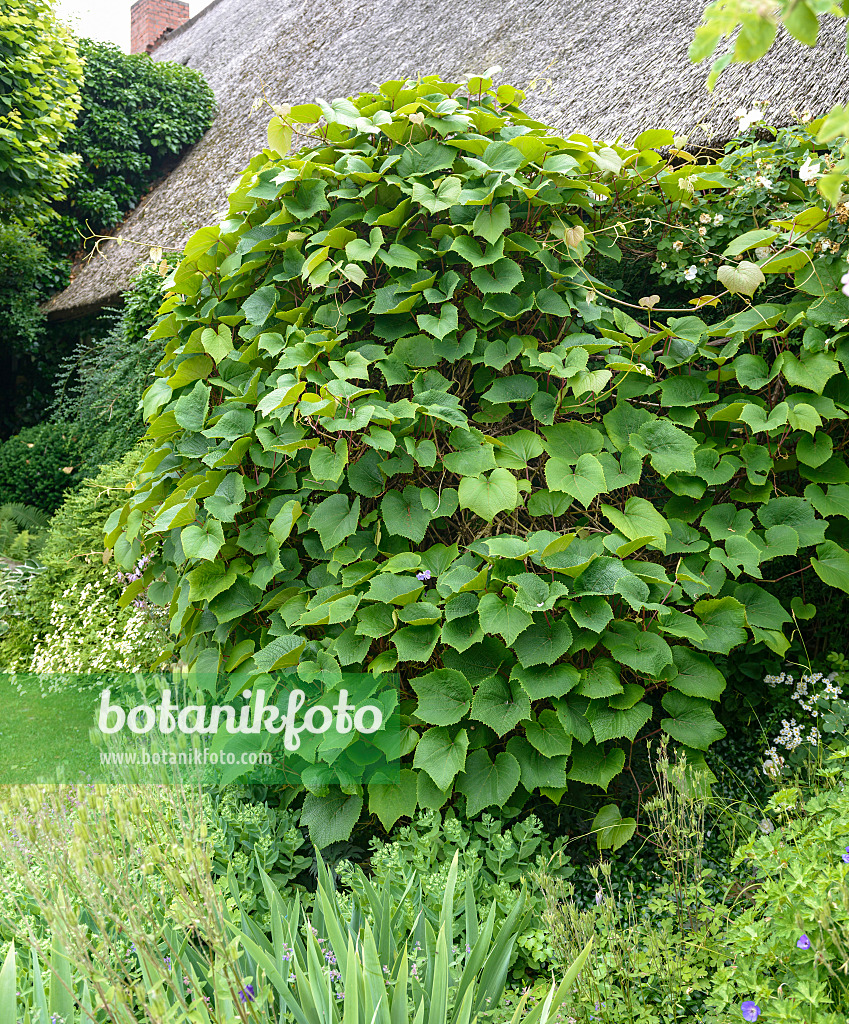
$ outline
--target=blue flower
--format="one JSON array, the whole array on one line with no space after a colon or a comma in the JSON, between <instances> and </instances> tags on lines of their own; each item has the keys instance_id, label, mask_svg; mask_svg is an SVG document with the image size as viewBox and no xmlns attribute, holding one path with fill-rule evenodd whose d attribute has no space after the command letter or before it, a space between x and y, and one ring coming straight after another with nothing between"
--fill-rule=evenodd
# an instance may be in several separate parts
<instances>
[{"instance_id":1,"label":"blue flower","mask_svg":"<svg viewBox=\"0 0 849 1024\"><path fill-rule=\"evenodd\" d=\"M751 1022L757 1020L761 1013L760 1007L753 1001L748 1000L741 1003L741 1012L744 1019Z\"/></svg>"},{"instance_id":2,"label":"blue flower","mask_svg":"<svg viewBox=\"0 0 849 1024\"><path fill-rule=\"evenodd\" d=\"M810 939L806 934L802 934L798 940L796 944L798 948L805 950L809 949L811 945Z\"/></svg>"},{"instance_id":3,"label":"blue flower","mask_svg":"<svg viewBox=\"0 0 849 1024\"><path fill-rule=\"evenodd\" d=\"M426 582L430 580L432 576L430 570L426 569L422 571L417 573L416 576L417 580L424 582Z\"/></svg>"},{"instance_id":4,"label":"blue flower","mask_svg":"<svg viewBox=\"0 0 849 1024\"><path fill-rule=\"evenodd\" d=\"M842 859L844 863L849 864L849 852L847 852L842 855Z\"/></svg>"},{"instance_id":5,"label":"blue flower","mask_svg":"<svg viewBox=\"0 0 849 1024\"><path fill-rule=\"evenodd\" d=\"M239 991L239 997L242 1003L246 1003L254 1001L255 997L255 987L251 984L247 984L244 989Z\"/></svg>"}]
</instances>

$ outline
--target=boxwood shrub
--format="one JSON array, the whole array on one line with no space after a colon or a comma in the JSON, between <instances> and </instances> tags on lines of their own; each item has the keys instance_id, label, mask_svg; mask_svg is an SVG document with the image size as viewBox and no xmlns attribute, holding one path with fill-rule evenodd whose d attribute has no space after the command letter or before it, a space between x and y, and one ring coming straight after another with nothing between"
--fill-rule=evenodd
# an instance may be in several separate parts
<instances>
[{"instance_id":1,"label":"boxwood shrub","mask_svg":"<svg viewBox=\"0 0 849 1024\"><path fill-rule=\"evenodd\" d=\"M70 426L44 423L23 430L0 444L0 503L25 503L33 505L50 514L57 508L67 487L78 479L78 438Z\"/></svg>"}]
</instances>

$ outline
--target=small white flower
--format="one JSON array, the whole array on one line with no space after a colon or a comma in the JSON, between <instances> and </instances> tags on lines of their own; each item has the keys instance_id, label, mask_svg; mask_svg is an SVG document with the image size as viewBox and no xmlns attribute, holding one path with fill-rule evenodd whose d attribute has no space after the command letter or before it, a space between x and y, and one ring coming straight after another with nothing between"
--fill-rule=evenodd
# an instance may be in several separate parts
<instances>
[{"instance_id":1,"label":"small white flower","mask_svg":"<svg viewBox=\"0 0 849 1024\"><path fill-rule=\"evenodd\" d=\"M849 296L849 271L841 277L841 289L844 295Z\"/></svg>"},{"instance_id":2,"label":"small white flower","mask_svg":"<svg viewBox=\"0 0 849 1024\"><path fill-rule=\"evenodd\" d=\"M705 224L709 223L711 218L707 212L702 212L699 217L700 223Z\"/></svg>"},{"instance_id":3,"label":"small white flower","mask_svg":"<svg viewBox=\"0 0 849 1024\"><path fill-rule=\"evenodd\" d=\"M722 224L724 220L724 216L721 214L716 214L713 219L713 225L718 226Z\"/></svg>"},{"instance_id":4,"label":"small white flower","mask_svg":"<svg viewBox=\"0 0 849 1024\"><path fill-rule=\"evenodd\" d=\"M691 265L684 273L684 280L691 281L695 279L697 275L697 268L695 265Z\"/></svg>"},{"instance_id":5,"label":"small white flower","mask_svg":"<svg viewBox=\"0 0 849 1024\"><path fill-rule=\"evenodd\" d=\"M809 155L799 169L798 176L803 182L807 183L816 179L821 173L821 165L819 161L813 161Z\"/></svg>"},{"instance_id":6,"label":"small white flower","mask_svg":"<svg viewBox=\"0 0 849 1024\"><path fill-rule=\"evenodd\" d=\"M683 247L683 241L677 240L672 243L673 250L677 251L681 251Z\"/></svg>"},{"instance_id":7,"label":"small white flower","mask_svg":"<svg viewBox=\"0 0 849 1024\"><path fill-rule=\"evenodd\" d=\"M660 265L661 269L663 270L667 269L667 263L665 262L661 262Z\"/></svg>"},{"instance_id":8,"label":"small white flower","mask_svg":"<svg viewBox=\"0 0 849 1024\"><path fill-rule=\"evenodd\" d=\"M755 248L755 254L758 259L765 259L771 255L771 250L769 246L763 246Z\"/></svg>"},{"instance_id":9,"label":"small white flower","mask_svg":"<svg viewBox=\"0 0 849 1024\"><path fill-rule=\"evenodd\" d=\"M747 131L756 124L763 120L763 112L755 108L748 112L743 108L739 108L734 115L737 118L740 131L743 132Z\"/></svg>"},{"instance_id":10,"label":"small white flower","mask_svg":"<svg viewBox=\"0 0 849 1024\"><path fill-rule=\"evenodd\" d=\"M770 191L773 187L773 183L770 179L763 175L758 175L755 180L757 184Z\"/></svg>"},{"instance_id":11,"label":"small white flower","mask_svg":"<svg viewBox=\"0 0 849 1024\"><path fill-rule=\"evenodd\" d=\"M699 236L703 237L707 234L707 229L703 226L698 228L698 232Z\"/></svg>"}]
</instances>

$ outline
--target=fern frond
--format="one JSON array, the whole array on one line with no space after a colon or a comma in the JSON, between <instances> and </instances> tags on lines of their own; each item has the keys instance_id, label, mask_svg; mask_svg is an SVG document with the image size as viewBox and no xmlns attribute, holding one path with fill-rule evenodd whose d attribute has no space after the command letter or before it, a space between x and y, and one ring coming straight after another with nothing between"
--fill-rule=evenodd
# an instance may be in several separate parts
<instances>
[{"instance_id":1,"label":"fern frond","mask_svg":"<svg viewBox=\"0 0 849 1024\"><path fill-rule=\"evenodd\" d=\"M7 503L0 506L0 519L11 520L19 529L30 530L37 530L46 529L50 521L50 517L41 510L33 506L22 503Z\"/></svg>"}]
</instances>

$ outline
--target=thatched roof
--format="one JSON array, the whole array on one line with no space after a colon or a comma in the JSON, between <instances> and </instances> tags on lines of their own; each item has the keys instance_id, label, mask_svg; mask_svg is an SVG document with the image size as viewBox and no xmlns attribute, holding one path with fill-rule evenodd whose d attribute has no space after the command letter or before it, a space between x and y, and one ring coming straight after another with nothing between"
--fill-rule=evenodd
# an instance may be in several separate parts
<instances>
[{"instance_id":1,"label":"thatched roof","mask_svg":"<svg viewBox=\"0 0 849 1024\"><path fill-rule=\"evenodd\" d=\"M627 142L648 126L688 132L705 119L713 125L712 138L729 138L734 132L733 110L757 101L769 102L768 123L787 123L794 109L823 113L849 94L849 62L844 51L845 25L834 18L824 27L818 47L813 51L784 36L757 66L729 66L712 96L705 89L707 65L691 66L686 53L706 0L620 0L616 2L557 0L383 0L367 5L358 0L217 0L157 47L152 59L178 61L204 72L221 106L215 123L172 173L135 210L121 229L123 237L178 249L197 228L216 221L235 178L265 142L269 108L250 113L254 98L264 92L272 102L300 102L355 94L378 82L407 75L438 73L447 78L500 65L502 79L530 91L524 107L565 134L579 130L606 140L621 135ZM51 318L75 318L116 300L148 253L145 246L110 244L80 270L70 286L47 304Z\"/></svg>"}]
</instances>

